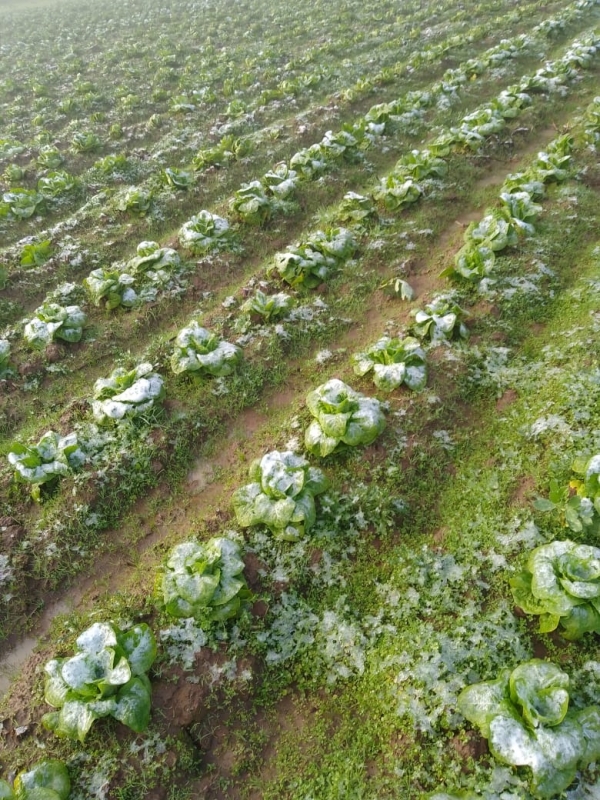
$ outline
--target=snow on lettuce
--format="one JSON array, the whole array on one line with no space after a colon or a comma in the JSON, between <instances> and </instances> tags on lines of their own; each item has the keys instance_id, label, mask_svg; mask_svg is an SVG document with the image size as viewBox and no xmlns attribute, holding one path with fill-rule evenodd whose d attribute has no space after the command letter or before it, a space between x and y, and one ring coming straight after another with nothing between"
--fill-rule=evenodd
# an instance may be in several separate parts
<instances>
[{"instance_id":1,"label":"snow on lettuce","mask_svg":"<svg viewBox=\"0 0 600 800\"><path fill-rule=\"evenodd\" d=\"M179 243L194 255L205 255L211 252L219 252L231 248L232 242L232 231L227 220L206 210L202 211L183 224L179 231Z\"/></svg>"},{"instance_id":2,"label":"snow on lettuce","mask_svg":"<svg viewBox=\"0 0 600 800\"><path fill-rule=\"evenodd\" d=\"M17 442L12 445L8 455L8 461L15 471L15 480L31 484L31 494L34 500L39 501L40 497L40 487L70 473L84 463L86 456L80 447L75 432L63 437L51 430L44 434L36 445L24 445Z\"/></svg>"},{"instance_id":3,"label":"snow on lettuce","mask_svg":"<svg viewBox=\"0 0 600 800\"><path fill-rule=\"evenodd\" d=\"M550 632L561 626L563 635L568 639L578 639L586 632L600 633L600 548L567 541L555 541L532 550L528 560L526 569L512 578L510 582L515 603L526 612L540 617L539 632Z\"/></svg>"},{"instance_id":4,"label":"snow on lettuce","mask_svg":"<svg viewBox=\"0 0 600 800\"><path fill-rule=\"evenodd\" d=\"M307 405L315 420L310 424L305 433L305 445L308 451L322 457L330 454L340 445L354 446L371 444L385 428L385 419L380 401L360 394L338 379L332 379L318 387L307 396Z\"/></svg>"},{"instance_id":5,"label":"snow on lettuce","mask_svg":"<svg viewBox=\"0 0 600 800\"><path fill-rule=\"evenodd\" d=\"M153 372L152 364L145 362L130 370L119 368L115 369L108 378L101 378L95 381L92 408L94 417L100 424L138 416L150 410L164 396L163 379L158 373Z\"/></svg>"},{"instance_id":6,"label":"snow on lettuce","mask_svg":"<svg viewBox=\"0 0 600 800\"><path fill-rule=\"evenodd\" d=\"M515 766L529 766L532 772L531 790L536 798L549 798L558 796L572 783L579 769L600 758L600 706L595 705L576 711L569 711L569 677L557 665L538 659L534 659L520 665L513 670L505 669L496 680L486 681L469 686L462 691L458 699L459 711L487 737L491 753L501 762Z\"/></svg>"},{"instance_id":7,"label":"snow on lettuce","mask_svg":"<svg viewBox=\"0 0 600 800\"><path fill-rule=\"evenodd\" d=\"M327 479L321 470L310 466L306 459L290 451L273 451L253 462L250 468L250 477L253 482L237 490L234 494L232 500L238 523L244 527L260 524L266 525L273 533L276 538L294 542L302 537L313 525L316 519L315 497L327 489Z\"/></svg>"},{"instance_id":8,"label":"snow on lettuce","mask_svg":"<svg viewBox=\"0 0 600 800\"><path fill-rule=\"evenodd\" d=\"M192 321L189 325L181 330L178 334L175 341L175 349L171 357L171 368L176 375L185 372L211 375L215 377L224 377L232 373L243 357L241 350L237 345L223 340L199 325L197 321Z\"/></svg>"},{"instance_id":9,"label":"snow on lettuce","mask_svg":"<svg viewBox=\"0 0 600 800\"><path fill-rule=\"evenodd\" d=\"M226 537L215 537L206 542L185 542L176 546L169 555L159 581L159 590L165 610L169 615L179 618L193 618L197 620L211 622L216 621L220 622L239 615L250 595L246 582L242 574L244 567L239 545Z\"/></svg>"},{"instance_id":10,"label":"snow on lettuce","mask_svg":"<svg viewBox=\"0 0 600 800\"><path fill-rule=\"evenodd\" d=\"M58 339L73 343L81 340L83 333L83 327L87 317L78 305L72 305L64 307L56 303L48 302L36 309L32 318L25 323L23 334L26 342L32 347L41 349L51 344L54 340Z\"/></svg>"},{"instance_id":11,"label":"snow on lettuce","mask_svg":"<svg viewBox=\"0 0 600 800\"><path fill-rule=\"evenodd\" d=\"M353 355L354 371L356 375L363 376L372 371L374 383L377 387L386 391L391 391L404 383L411 389L418 391L425 387L427 379L427 373L425 353L416 339L408 337L403 340L398 338L392 338L385 336L364 352Z\"/></svg>"},{"instance_id":12,"label":"snow on lettuce","mask_svg":"<svg viewBox=\"0 0 600 800\"><path fill-rule=\"evenodd\" d=\"M44 695L47 703L60 710L45 714L42 720L44 726L58 735L83 741L95 720L110 715L138 733L145 730L149 722L151 702L151 688L147 673L156 657L156 640L147 624L138 624L125 632L112 623L96 622L76 639L76 654L69 658L53 659L45 665L46 678Z\"/></svg>"},{"instance_id":13,"label":"snow on lettuce","mask_svg":"<svg viewBox=\"0 0 600 800\"><path fill-rule=\"evenodd\" d=\"M71 785L69 774L65 764L57 760L45 760L36 764L29 770L20 772L16 777L12 787L6 780L0 780L0 799L5 800L69 800Z\"/></svg>"}]
</instances>

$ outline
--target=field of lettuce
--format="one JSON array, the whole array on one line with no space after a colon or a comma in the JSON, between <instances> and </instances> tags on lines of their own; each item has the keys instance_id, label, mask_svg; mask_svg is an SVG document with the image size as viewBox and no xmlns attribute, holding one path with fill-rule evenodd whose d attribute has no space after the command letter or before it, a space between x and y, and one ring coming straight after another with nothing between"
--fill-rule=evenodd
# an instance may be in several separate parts
<instances>
[{"instance_id":1,"label":"field of lettuce","mask_svg":"<svg viewBox=\"0 0 600 800\"><path fill-rule=\"evenodd\" d=\"M158 0L0 0L0 800L600 800L600 162L600 0L462 0L295 2Z\"/></svg>"}]
</instances>

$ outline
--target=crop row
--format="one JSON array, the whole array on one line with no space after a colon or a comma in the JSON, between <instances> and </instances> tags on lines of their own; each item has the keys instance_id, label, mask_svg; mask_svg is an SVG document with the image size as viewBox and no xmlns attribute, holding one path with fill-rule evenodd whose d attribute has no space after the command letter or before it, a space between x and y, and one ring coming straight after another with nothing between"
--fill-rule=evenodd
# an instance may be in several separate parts
<instances>
[{"instance_id":1,"label":"crop row","mask_svg":"<svg viewBox=\"0 0 600 800\"><path fill-rule=\"evenodd\" d=\"M146 436L146 445L139 440L134 444L133 439L124 437L122 442L115 443L114 438L112 440L112 449L105 447L105 454L109 454L113 459L116 454L127 453L129 458L133 457L141 459L138 469L149 470L151 457L143 455L144 447L150 443ZM87 527L89 537L89 525L102 525L102 520L97 514L84 506L76 510L77 520L74 530L78 530L81 538L85 540L85 531ZM48 526L57 510L56 508L52 513L46 516L40 530L44 538L48 540ZM65 510L61 509L58 513L57 522L60 518L59 525L64 535L66 521ZM112 437L106 434L104 445ZM106 474L105 466L101 468L102 475ZM130 429L127 436L131 435ZM50 550L46 555L51 555Z\"/></svg>"}]
</instances>

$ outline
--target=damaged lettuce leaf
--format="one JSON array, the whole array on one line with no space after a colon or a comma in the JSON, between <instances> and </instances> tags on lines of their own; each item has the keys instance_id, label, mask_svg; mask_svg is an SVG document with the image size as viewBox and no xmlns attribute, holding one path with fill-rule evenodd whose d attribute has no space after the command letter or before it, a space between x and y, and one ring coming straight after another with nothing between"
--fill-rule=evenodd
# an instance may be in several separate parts
<instances>
[{"instance_id":1,"label":"damaged lettuce leaf","mask_svg":"<svg viewBox=\"0 0 600 800\"><path fill-rule=\"evenodd\" d=\"M45 760L34 765L30 770L21 772L16 776L12 788L7 781L0 780L0 800L68 800L71 789L71 784L69 774L65 764L57 760Z\"/></svg>"},{"instance_id":2,"label":"damaged lettuce leaf","mask_svg":"<svg viewBox=\"0 0 600 800\"><path fill-rule=\"evenodd\" d=\"M46 347L57 339L72 343L79 342L83 334L83 326L86 320L86 315L79 306L73 305L64 307L56 303L47 302L35 310L33 317L25 323L23 334L25 340L32 348L41 349Z\"/></svg>"}]
</instances>

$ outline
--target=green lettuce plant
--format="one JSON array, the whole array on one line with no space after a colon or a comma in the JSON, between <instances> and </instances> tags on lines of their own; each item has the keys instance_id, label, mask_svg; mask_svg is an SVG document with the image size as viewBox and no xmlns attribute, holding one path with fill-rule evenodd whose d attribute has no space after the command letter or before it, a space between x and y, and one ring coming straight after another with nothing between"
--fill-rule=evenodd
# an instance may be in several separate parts
<instances>
[{"instance_id":1,"label":"green lettuce plant","mask_svg":"<svg viewBox=\"0 0 600 800\"><path fill-rule=\"evenodd\" d=\"M518 191L504 192L500 193L500 199L503 204L506 213L510 216L511 222L521 233L534 234L534 228L531 221L537 217L542 211L542 206L533 202L533 197L528 191Z\"/></svg>"},{"instance_id":2,"label":"green lettuce plant","mask_svg":"<svg viewBox=\"0 0 600 800\"><path fill-rule=\"evenodd\" d=\"M98 151L102 146L102 142L96 134L90 131L83 132L76 132L73 136L71 143L72 150L77 153L88 153Z\"/></svg>"},{"instance_id":3,"label":"green lettuce plant","mask_svg":"<svg viewBox=\"0 0 600 800\"><path fill-rule=\"evenodd\" d=\"M486 243L482 244L477 244L471 242L464 245L456 255L453 264L448 267L440 273L440 277L447 277L454 278L458 276L470 281L477 281L490 275L493 271L496 259L494 250Z\"/></svg>"},{"instance_id":4,"label":"green lettuce plant","mask_svg":"<svg viewBox=\"0 0 600 800\"><path fill-rule=\"evenodd\" d=\"M316 519L315 497L327 489L327 479L321 470L310 466L306 459L290 451L273 451L252 463L249 473L252 483L242 487L234 493L232 501L237 520L242 527L263 524L271 530L276 538L288 541L295 541L302 537L313 525Z\"/></svg>"},{"instance_id":5,"label":"green lettuce plant","mask_svg":"<svg viewBox=\"0 0 600 800\"><path fill-rule=\"evenodd\" d=\"M3 203L10 214L14 217L21 220L30 218L39 210L44 201L44 197L38 192L31 189L15 188L9 192L5 192L2 196Z\"/></svg>"},{"instance_id":6,"label":"green lettuce plant","mask_svg":"<svg viewBox=\"0 0 600 800\"><path fill-rule=\"evenodd\" d=\"M145 730L149 722L151 703L151 688L147 673L156 657L156 640L150 628L143 622L124 632L111 622L96 622L76 639L76 654L71 657L54 659L46 664L45 701L59 711L45 714L42 719L44 726L58 735L83 741L96 719L111 716L138 733Z\"/></svg>"},{"instance_id":7,"label":"green lettuce plant","mask_svg":"<svg viewBox=\"0 0 600 800\"><path fill-rule=\"evenodd\" d=\"M370 445L385 428L385 419L382 407L378 400L361 395L339 379L332 379L308 394L307 405L315 420L310 424L305 433L305 446L310 453L324 457L344 446Z\"/></svg>"},{"instance_id":8,"label":"green lettuce plant","mask_svg":"<svg viewBox=\"0 0 600 800\"><path fill-rule=\"evenodd\" d=\"M295 153L290 159L290 167L294 169L299 175L306 179L311 179L320 173L324 172L327 167L327 161L319 144L314 144Z\"/></svg>"},{"instance_id":9,"label":"green lettuce plant","mask_svg":"<svg viewBox=\"0 0 600 800\"><path fill-rule=\"evenodd\" d=\"M235 194L230 203L232 209L245 223L256 225L263 225L271 218L276 208L276 204L272 196L268 192L260 181L255 180L241 186L241 187Z\"/></svg>"},{"instance_id":10,"label":"green lettuce plant","mask_svg":"<svg viewBox=\"0 0 600 800\"><path fill-rule=\"evenodd\" d=\"M195 180L193 173L185 170L174 168L165 168L163 172L164 179L168 186L176 189L185 190L189 189L194 184Z\"/></svg>"},{"instance_id":11,"label":"green lettuce plant","mask_svg":"<svg viewBox=\"0 0 600 800\"><path fill-rule=\"evenodd\" d=\"M79 306L74 305L64 307L56 303L48 302L36 309L33 317L24 326L23 334L26 342L31 346L38 349L44 348L57 339L72 343L81 341L83 329L86 319L86 315Z\"/></svg>"},{"instance_id":12,"label":"green lettuce plant","mask_svg":"<svg viewBox=\"0 0 600 800\"><path fill-rule=\"evenodd\" d=\"M57 147L52 145L45 145L40 148L38 156L36 160L38 166L44 169L53 170L57 169L65 160L65 158Z\"/></svg>"},{"instance_id":13,"label":"green lettuce plant","mask_svg":"<svg viewBox=\"0 0 600 800\"><path fill-rule=\"evenodd\" d=\"M441 158L433 154L428 150L412 150L411 152L398 161L393 171L398 177L411 178L415 181L423 180L431 177L438 178L444 177L448 172L448 163Z\"/></svg>"},{"instance_id":14,"label":"green lettuce plant","mask_svg":"<svg viewBox=\"0 0 600 800\"><path fill-rule=\"evenodd\" d=\"M340 227L313 233L306 241L290 247L283 253L276 253L274 259L274 264L268 268L267 275L277 271L282 279L294 287L314 288L319 285L331 275L332 271L353 255L357 247L357 243L353 235L349 230Z\"/></svg>"},{"instance_id":15,"label":"green lettuce plant","mask_svg":"<svg viewBox=\"0 0 600 800\"><path fill-rule=\"evenodd\" d=\"M162 571L158 586L161 604L169 615L179 618L194 618L202 622L221 622L239 615L250 596L245 579L242 574L245 566L241 556L240 545L222 536L203 542L190 541L177 545L171 552Z\"/></svg>"},{"instance_id":16,"label":"green lettuce plant","mask_svg":"<svg viewBox=\"0 0 600 800\"><path fill-rule=\"evenodd\" d=\"M221 339L194 321L179 332L175 341L175 349L171 357L171 368L175 374L189 372L218 377L224 377L232 373L243 357L241 349L236 345Z\"/></svg>"},{"instance_id":17,"label":"green lettuce plant","mask_svg":"<svg viewBox=\"0 0 600 800\"><path fill-rule=\"evenodd\" d=\"M406 301L410 301L414 299L415 293L413 289L407 281L399 277L394 277L385 281L381 284L380 288L385 294L395 298L399 298Z\"/></svg>"},{"instance_id":18,"label":"green lettuce plant","mask_svg":"<svg viewBox=\"0 0 600 800\"><path fill-rule=\"evenodd\" d=\"M172 248L166 247L161 247L156 241L142 241L136 248L137 255L128 261L125 266L125 271L136 278L140 277L154 279L162 272L172 273L173 271L181 268L182 264L181 259L177 251Z\"/></svg>"},{"instance_id":19,"label":"green lettuce plant","mask_svg":"<svg viewBox=\"0 0 600 800\"><path fill-rule=\"evenodd\" d=\"M133 276L116 268L99 268L91 271L86 279L84 279L83 284L91 300L96 306L100 306L103 301L107 310L112 310L120 306L131 308L139 302L139 297L133 287L135 280Z\"/></svg>"},{"instance_id":20,"label":"green lettuce plant","mask_svg":"<svg viewBox=\"0 0 600 800\"><path fill-rule=\"evenodd\" d=\"M65 764L57 760L46 760L36 764L29 770L20 772L16 777L12 786L6 781L0 779L0 799L5 800L68 800L71 789L71 784L69 774Z\"/></svg>"},{"instance_id":21,"label":"green lettuce plant","mask_svg":"<svg viewBox=\"0 0 600 800\"><path fill-rule=\"evenodd\" d=\"M24 245L21 254L20 266L31 267L36 267L42 265L52 257L53 251L51 240L45 240L40 242L34 242Z\"/></svg>"},{"instance_id":22,"label":"green lettuce plant","mask_svg":"<svg viewBox=\"0 0 600 800\"><path fill-rule=\"evenodd\" d=\"M200 150L193 160L193 166L195 170L201 170L211 166L222 166L230 162L235 161L249 154L252 148L252 144L250 140L237 138L231 134L228 134L221 139L218 145L206 149Z\"/></svg>"},{"instance_id":23,"label":"green lettuce plant","mask_svg":"<svg viewBox=\"0 0 600 800\"><path fill-rule=\"evenodd\" d=\"M496 680L482 682L469 686L460 693L458 700L459 710L470 722L478 727L488 742L491 753L501 762L515 766L529 766L532 772L531 792L538 798L556 798L570 785L579 769L600 758L600 706L591 706L577 711L569 710L569 677L555 664L534 658L512 670L504 670Z\"/></svg>"},{"instance_id":24,"label":"green lettuce plant","mask_svg":"<svg viewBox=\"0 0 600 800\"><path fill-rule=\"evenodd\" d=\"M179 243L194 255L198 256L213 252L223 251L231 248L233 241L232 231L227 220L206 210L202 211L183 224L179 231Z\"/></svg>"},{"instance_id":25,"label":"green lettuce plant","mask_svg":"<svg viewBox=\"0 0 600 800\"><path fill-rule=\"evenodd\" d=\"M510 246L518 245L518 235L511 219L506 217L500 209L486 213L481 220L470 224L465 233L465 240L467 244L483 245L495 252L499 252Z\"/></svg>"},{"instance_id":26,"label":"green lettuce plant","mask_svg":"<svg viewBox=\"0 0 600 800\"><path fill-rule=\"evenodd\" d=\"M284 293L279 293L272 295L268 295L258 289L253 296L248 298L240 307L240 313L249 315L250 318L254 318L270 322L283 318L293 308L295 301L291 296Z\"/></svg>"},{"instance_id":27,"label":"green lettuce plant","mask_svg":"<svg viewBox=\"0 0 600 800\"><path fill-rule=\"evenodd\" d=\"M566 540L552 542L534 549L528 559L526 569L509 580L515 602L524 612L540 616L539 631L545 633L553 631L560 625L565 638L571 640L579 639L586 632L600 633L600 549Z\"/></svg>"},{"instance_id":28,"label":"green lettuce plant","mask_svg":"<svg viewBox=\"0 0 600 800\"><path fill-rule=\"evenodd\" d=\"M40 501L41 485L52 483L65 476L81 466L86 461L86 455L80 448L76 434L72 433L63 437L51 430L44 434L36 445L24 445L20 443L13 443L8 454L8 461L15 471L15 479L19 482L28 483L31 487L31 496L36 502Z\"/></svg>"},{"instance_id":29,"label":"green lettuce plant","mask_svg":"<svg viewBox=\"0 0 600 800\"><path fill-rule=\"evenodd\" d=\"M426 356L418 341L410 336L404 339L392 338L385 336L365 351L353 356L354 370L355 374L361 377L373 370L373 380L375 385L382 390L391 391L404 383L411 389L419 391L425 387L427 378Z\"/></svg>"},{"instance_id":30,"label":"green lettuce plant","mask_svg":"<svg viewBox=\"0 0 600 800\"><path fill-rule=\"evenodd\" d=\"M141 187L131 186L118 194L115 199L115 205L116 209L122 212L131 212L140 216L145 216L150 209L152 201L152 192Z\"/></svg>"},{"instance_id":31,"label":"green lettuce plant","mask_svg":"<svg viewBox=\"0 0 600 800\"><path fill-rule=\"evenodd\" d=\"M152 364L145 362L130 370L119 368L115 369L107 379L101 378L95 382L93 394L92 409L94 417L98 422L103 423L137 417L152 409L164 396L163 378L157 373L153 372Z\"/></svg>"},{"instance_id":32,"label":"green lettuce plant","mask_svg":"<svg viewBox=\"0 0 600 800\"><path fill-rule=\"evenodd\" d=\"M382 202L387 210L392 211L397 211L419 200L423 193L422 187L411 178L406 178L391 173L381 179L379 187L374 191L374 198L378 201Z\"/></svg>"},{"instance_id":33,"label":"green lettuce plant","mask_svg":"<svg viewBox=\"0 0 600 800\"><path fill-rule=\"evenodd\" d=\"M49 173L38 180L37 189L42 196L50 198L56 198L71 192L79 186L77 178L65 171L55 171Z\"/></svg>"},{"instance_id":34,"label":"green lettuce plant","mask_svg":"<svg viewBox=\"0 0 600 800\"><path fill-rule=\"evenodd\" d=\"M362 223L368 220L374 219L377 215L375 206L371 198L353 192L349 192L344 195L337 217L341 222L348 223Z\"/></svg>"},{"instance_id":35,"label":"green lettuce plant","mask_svg":"<svg viewBox=\"0 0 600 800\"><path fill-rule=\"evenodd\" d=\"M261 180L262 184L268 192L282 199L289 197L295 190L297 186L297 173L284 162L281 162L263 176Z\"/></svg>"},{"instance_id":36,"label":"green lettuce plant","mask_svg":"<svg viewBox=\"0 0 600 800\"><path fill-rule=\"evenodd\" d=\"M422 310L416 310L411 312L415 319L413 326L413 331L416 336L423 339L427 338L433 341L438 341L456 338L467 338L468 331L463 321L465 313L461 307L456 304L452 298L446 295L441 295L436 298Z\"/></svg>"}]
</instances>

